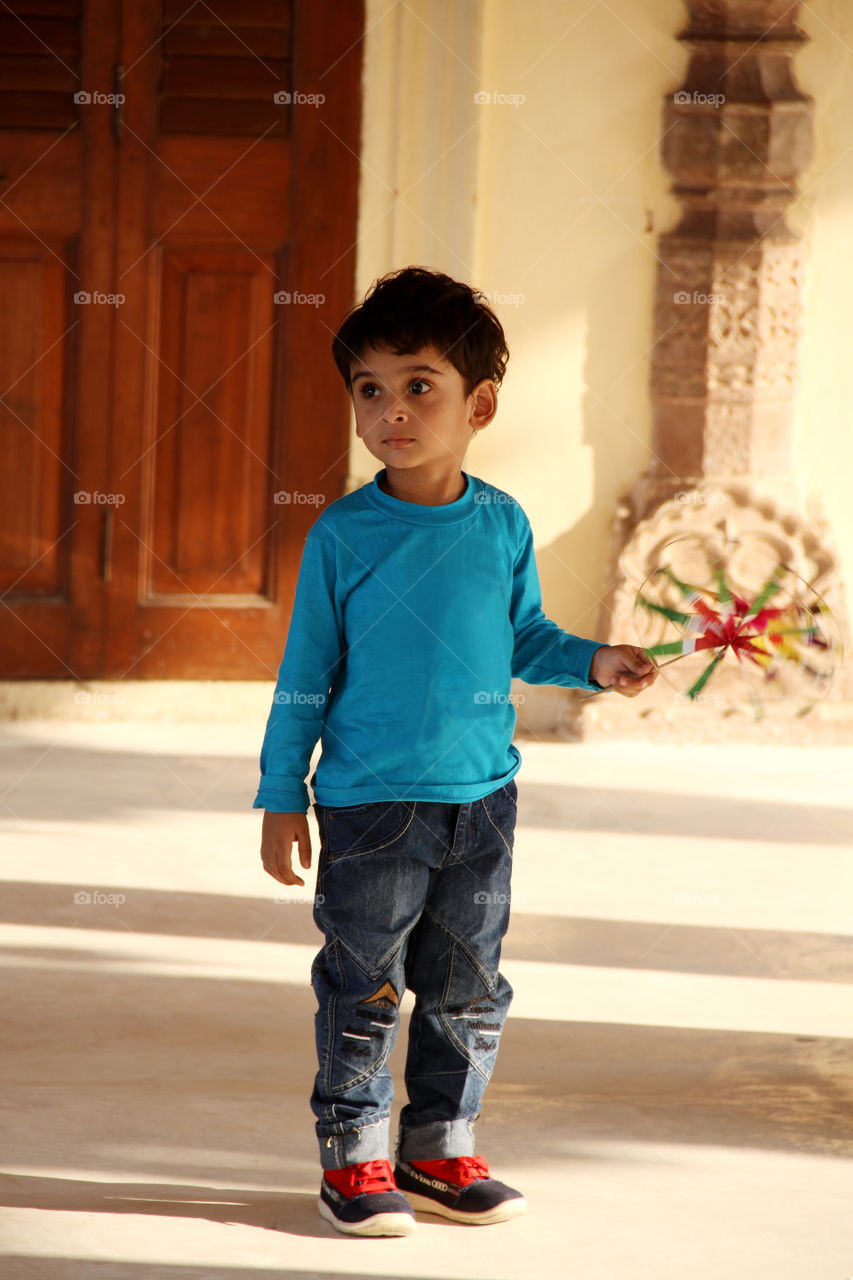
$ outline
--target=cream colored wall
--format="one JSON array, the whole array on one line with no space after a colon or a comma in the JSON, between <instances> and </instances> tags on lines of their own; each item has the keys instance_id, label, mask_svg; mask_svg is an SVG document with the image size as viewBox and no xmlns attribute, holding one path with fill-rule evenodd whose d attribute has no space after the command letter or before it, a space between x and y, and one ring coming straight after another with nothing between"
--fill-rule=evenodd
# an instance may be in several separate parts
<instances>
[{"instance_id":1,"label":"cream colored wall","mask_svg":"<svg viewBox=\"0 0 853 1280\"><path fill-rule=\"evenodd\" d=\"M657 235L675 224L679 212L658 154L662 100L683 78L688 56L675 37L687 18L681 0L610 0L607 6L557 0L368 1L358 283L361 294L378 274L414 262L445 270L489 292L508 335L511 357L496 420L470 447L465 468L514 493L532 520L546 613L567 629L594 636L608 568L610 523L618 497L647 466L650 432L649 371ZM800 85L816 97L816 157L790 221L810 238L810 254L795 459L804 494L823 494L845 563L853 563L853 433L848 424L853 364L847 356L853 309L853 256L849 253L853 146L853 13L847 0L816 0L804 10L801 23L813 39L796 60ZM370 479L378 466L353 435L351 484ZM477 105L477 91L525 98Z\"/></svg>"},{"instance_id":2,"label":"cream colored wall","mask_svg":"<svg viewBox=\"0 0 853 1280\"><path fill-rule=\"evenodd\" d=\"M813 0L801 13L800 24L811 40L795 58L799 87L814 97L815 140L813 162L798 183L800 194L787 220L808 242L796 431L793 464L804 496L824 503L845 572L849 608L853 606L853 347L853 7L848 0Z\"/></svg>"},{"instance_id":3,"label":"cream colored wall","mask_svg":"<svg viewBox=\"0 0 853 1280\"><path fill-rule=\"evenodd\" d=\"M524 303L502 311L513 356L502 400L500 429L480 450L490 474L519 498L533 525L546 612L567 629L594 635L608 568L610 524L618 495L647 465L650 418L647 387L655 266L655 230L677 214L657 157L661 99L668 86L679 83L687 58L669 33L684 23L679 0L621 0L609 7L536 0L524 5L524 22L512 0L498 0L487 9L483 79L485 90L525 94L523 105L483 107L476 272L484 288L523 294Z\"/></svg>"}]
</instances>

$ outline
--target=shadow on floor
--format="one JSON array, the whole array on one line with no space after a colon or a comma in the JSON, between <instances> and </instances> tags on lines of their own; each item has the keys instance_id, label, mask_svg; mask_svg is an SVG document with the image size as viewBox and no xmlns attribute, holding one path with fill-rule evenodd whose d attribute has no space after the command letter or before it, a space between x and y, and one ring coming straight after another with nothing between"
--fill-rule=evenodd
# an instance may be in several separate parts
<instances>
[{"instance_id":1,"label":"shadow on floor","mask_svg":"<svg viewBox=\"0 0 853 1280\"><path fill-rule=\"evenodd\" d=\"M510 928L503 946L503 957L564 964L751 977L756 978L853 983L853 947L849 936L805 932L596 919L531 913L513 907ZM185 892L113 885L73 886L21 881L3 882L0 923L192 937L222 938L308 945L319 949L323 937L313 922L311 905L303 899L310 889L303 889L291 900L284 886L274 885L268 898L248 898L201 892ZM114 958L108 947L96 954L71 946L51 949L53 959L101 960ZM74 902L80 889L125 897L119 905ZM32 950L9 948L6 955L32 956Z\"/></svg>"},{"instance_id":2,"label":"shadow on floor","mask_svg":"<svg viewBox=\"0 0 853 1280\"><path fill-rule=\"evenodd\" d=\"M319 1216L316 1206L317 1192L281 1193L247 1191L245 1187L232 1189L202 1185L163 1183L119 1183L16 1174L0 1176L0 1206L7 1208L40 1208L59 1212L104 1213L204 1219L224 1224L237 1224L282 1231L288 1234L331 1239L339 1234Z\"/></svg>"},{"instance_id":3,"label":"shadow on floor","mask_svg":"<svg viewBox=\"0 0 853 1280\"><path fill-rule=\"evenodd\" d=\"M314 1073L314 997L310 989L265 982L222 981L157 975L63 972L60 966L48 985L43 971L15 968L6 1006L4 1096L17 1099L5 1125L4 1156L11 1165L120 1170L132 1178L158 1178L165 1166L187 1181L313 1182L317 1150L308 1100ZM479 1131L488 1153L538 1165L553 1161L570 1168L579 1143L665 1143L762 1148L847 1156L853 1153L853 1088L849 1041L838 1038L512 1018L510 1013ZM390 1068L401 1081L408 1023L405 1014Z\"/></svg>"},{"instance_id":4,"label":"shadow on floor","mask_svg":"<svg viewBox=\"0 0 853 1280\"><path fill-rule=\"evenodd\" d=\"M273 1268L157 1264L149 1262L133 1263L104 1260L67 1259L62 1257L33 1257L1 1254L4 1280L242 1280L359 1280L376 1280L376 1272L335 1271L294 1269L277 1265ZM439 1277L419 1276L417 1280L463 1280L444 1273ZM477 1280L466 1271L464 1280ZM353 1241L353 1248L359 1248L359 1241Z\"/></svg>"},{"instance_id":5,"label":"shadow on floor","mask_svg":"<svg viewBox=\"0 0 853 1280\"><path fill-rule=\"evenodd\" d=\"M259 779L257 760L247 758L98 750L41 740L0 739L0 769L9 821L20 835L18 820L107 822L151 809L160 811L243 812L251 810ZM853 809L711 796L667 793L664 778L662 791L593 789L579 786L525 782L519 801L519 825L525 827L573 832L591 832L824 845L853 844Z\"/></svg>"}]
</instances>

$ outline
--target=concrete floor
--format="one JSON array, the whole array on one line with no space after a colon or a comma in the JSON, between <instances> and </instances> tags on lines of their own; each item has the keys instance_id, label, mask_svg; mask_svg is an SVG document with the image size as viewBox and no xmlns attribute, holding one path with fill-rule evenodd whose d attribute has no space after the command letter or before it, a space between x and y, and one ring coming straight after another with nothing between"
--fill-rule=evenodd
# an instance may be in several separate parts
<instances>
[{"instance_id":1,"label":"concrete floor","mask_svg":"<svg viewBox=\"0 0 853 1280\"><path fill-rule=\"evenodd\" d=\"M853 748L522 743L513 915L503 967L517 992L477 1136L497 1175L526 1192L528 1217L492 1228L465 1228L424 1217L410 1240L350 1240L337 1235L316 1213L318 1172L309 1095L313 1074L313 998L307 972L318 943L305 890L283 902L257 856L262 813L252 810L261 726L22 722L0 725L4 1022L0 1272L5 1280L273 1280L387 1277L454 1280L612 1280L844 1280L853 1273L853 1000ZM403 1035L392 1064L400 1078Z\"/></svg>"}]
</instances>

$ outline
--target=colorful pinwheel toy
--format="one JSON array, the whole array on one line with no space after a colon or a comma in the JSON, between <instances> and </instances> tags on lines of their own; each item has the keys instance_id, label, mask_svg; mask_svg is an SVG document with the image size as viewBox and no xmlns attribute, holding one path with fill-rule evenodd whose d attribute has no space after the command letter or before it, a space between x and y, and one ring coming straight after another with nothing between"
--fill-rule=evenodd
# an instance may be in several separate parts
<instances>
[{"instance_id":1,"label":"colorful pinwheel toy","mask_svg":"<svg viewBox=\"0 0 853 1280\"><path fill-rule=\"evenodd\" d=\"M692 678L684 694L691 702L697 699L729 654L742 666L760 674L765 692L772 685L781 693L804 692L804 685L808 687L806 711L827 691L839 661L840 645L832 617L820 595L780 561L755 593L751 594L728 580L726 568L720 561L713 566L714 587L698 585L684 581L667 565L662 565L647 578L635 600L645 652L660 668L694 655ZM709 656L696 675L697 656ZM646 643L656 631L658 638L652 643ZM675 638L665 638L666 632L675 633Z\"/></svg>"}]
</instances>

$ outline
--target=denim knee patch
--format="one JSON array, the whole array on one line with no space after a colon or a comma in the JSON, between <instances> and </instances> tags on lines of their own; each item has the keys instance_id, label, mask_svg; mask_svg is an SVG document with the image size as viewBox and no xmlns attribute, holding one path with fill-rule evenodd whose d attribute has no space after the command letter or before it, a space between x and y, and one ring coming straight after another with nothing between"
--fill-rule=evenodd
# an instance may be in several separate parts
<instances>
[{"instance_id":1,"label":"denim knee patch","mask_svg":"<svg viewBox=\"0 0 853 1280\"><path fill-rule=\"evenodd\" d=\"M395 985L388 976L381 982L370 981L341 950L338 940L334 938L317 956L312 967L312 983L318 1002L317 1023L317 1045L320 1073L324 1092L331 1097L352 1090L369 1079L382 1069L395 1042L399 1024L399 1002L403 987L402 964Z\"/></svg>"}]
</instances>

